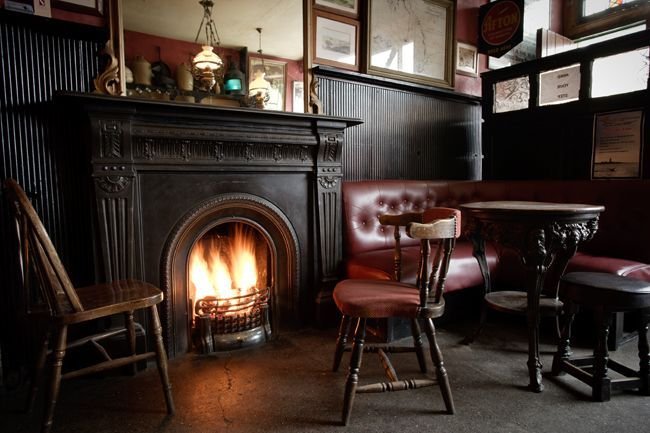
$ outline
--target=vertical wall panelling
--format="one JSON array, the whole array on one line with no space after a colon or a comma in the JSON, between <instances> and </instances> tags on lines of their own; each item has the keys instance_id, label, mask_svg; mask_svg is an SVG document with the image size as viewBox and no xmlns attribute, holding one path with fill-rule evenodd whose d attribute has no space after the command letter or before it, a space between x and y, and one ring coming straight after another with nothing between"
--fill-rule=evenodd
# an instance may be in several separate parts
<instances>
[{"instance_id":1,"label":"vertical wall panelling","mask_svg":"<svg viewBox=\"0 0 650 433\"><path fill-rule=\"evenodd\" d=\"M383 179L394 178L425 179L481 179L481 107L479 98L438 90L423 86L405 85L392 80L378 79L360 74L352 74L319 67L315 71L319 81L319 94L327 115L361 118L365 123L346 131L346 138L343 150L343 171L345 180Z\"/></svg>"},{"instance_id":2,"label":"vertical wall panelling","mask_svg":"<svg viewBox=\"0 0 650 433\"><path fill-rule=\"evenodd\" d=\"M80 148L54 148L52 136L66 113L55 113L51 102L54 92L61 90L87 92L92 89L92 78L98 73L98 53L103 44L97 30L80 29L72 24L59 24L33 17L23 17L0 11L0 179L15 178L29 194L47 229L76 282L83 282L92 277L92 260L88 253L90 239L83 226L88 224L87 215L75 207L81 193L85 194L83 182L78 181L81 170ZM20 363L25 350L22 336L13 331L21 303L15 253L13 229L5 201L0 199L0 243L4 246L0 251L0 273L3 279L3 288L0 292L0 341L5 372ZM10 381L16 377L13 371L4 381Z\"/></svg>"}]
</instances>

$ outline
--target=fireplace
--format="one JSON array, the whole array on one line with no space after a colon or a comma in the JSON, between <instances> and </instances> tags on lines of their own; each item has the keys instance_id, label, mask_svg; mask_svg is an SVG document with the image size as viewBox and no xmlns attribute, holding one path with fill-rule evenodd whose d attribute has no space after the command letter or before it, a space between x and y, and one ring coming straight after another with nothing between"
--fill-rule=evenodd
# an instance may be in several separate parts
<instances>
[{"instance_id":1,"label":"fireplace","mask_svg":"<svg viewBox=\"0 0 650 433\"><path fill-rule=\"evenodd\" d=\"M241 348L267 341L280 329L282 317L286 323L296 315L295 306L301 279L299 238L290 221L283 211L268 200L256 195L227 193L218 195L198 204L187 212L175 226L163 251L162 269L164 276L162 286L166 288L176 307L172 314L176 318L174 332L178 336L184 335L194 343L194 348L203 353Z\"/></svg>"},{"instance_id":2,"label":"fireplace","mask_svg":"<svg viewBox=\"0 0 650 433\"><path fill-rule=\"evenodd\" d=\"M160 307L163 331L170 356L180 355L197 347L204 352L256 344L279 335L282 329L302 326L320 314L320 306L329 300L333 283L337 282L341 251L341 217L340 212L341 150L345 128L360 123L354 119L164 102L84 94L60 94L56 100L72 127L62 128L61 143L77 142L83 147L89 144L94 190L94 222L96 241L96 272L98 281L137 277L158 285L166 296ZM225 301L218 295L196 296L189 273L193 250L203 243L230 242L230 232L249 231L258 250L254 259L263 269L257 273L254 295L235 287L238 299ZM224 305L238 303L239 313L223 311Z\"/></svg>"}]
</instances>

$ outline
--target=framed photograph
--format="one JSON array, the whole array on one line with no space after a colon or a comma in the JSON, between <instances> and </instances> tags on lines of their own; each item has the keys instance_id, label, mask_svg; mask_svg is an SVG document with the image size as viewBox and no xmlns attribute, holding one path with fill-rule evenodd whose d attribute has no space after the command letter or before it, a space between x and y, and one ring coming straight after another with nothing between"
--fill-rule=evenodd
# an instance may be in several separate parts
<instances>
[{"instance_id":1,"label":"framed photograph","mask_svg":"<svg viewBox=\"0 0 650 433\"><path fill-rule=\"evenodd\" d=\"M52 7L60 9L64 9L82 13L97 15L104 15L104 0L52 0Z\"/></svg>"},{"instance_id":2,"label":"framed photograph","mask_svg":"<svg viewBox=\"0 0 650 433\"><path fill-rule=\"evenodd\" d=\"M358 71L359 69L359 22L355 20L339 16L325 12L315 11L313 30L314 28L313 43L314 63L328 65Z\"/></svg>"},{"instance_id":3,"label":"framed photograph","mask_svg":"<svg viewBox=\"0 0 650 433\"><path fill-rule=\"evenodd\" d=\"M452 88L454 83L454 2L450 0L410 0L406 2L399 0L373 0L368 7L368 73L395 78L427 85Z\"/></svg>"},{"instance_id":4,"label":"framed photograph","mask_svg":"<svg viewBox=\"0 0 650 433\"><path fill-rule=\"evenodd\" d=\"M292 106L292 112L302 113L305 111L304 108L305 103L304 98L304 81L293 81Z\"/></svg>"},{"instance_id":5,"label":"framed photograph","mask_svg":"<svg viewBox=\"0 0 650 433\"><path fill-rule=\"evenodd\" d=\"M314 0L314 5L316 8L328 10L340 14L344 14L352 17L357 18L359 14L359 0Z\"/></svg>"},{"instance_id":6,"label":"framed photograph","mask_svg":"<svg viewBox=\"0 0 650 433\"><path fill-rule=\"evenodd\" d=\"M258 57L249 56L249 62L248 66L249 76L248 82L249 94L253 94L262 89L269 97L265 104L264 109L283 111L285 107L286 77L286 62Z\"/></svg>"},{"instance_id":7,"label":"framed photograph","mask_svg":"<svg viewBox=\"0 0 650 433\"><path fill-rule=\"evenodd\" d=\"M472 45L461 42L457 42L456 61L456 72L460 74L476 77L478 76L478 56L477 47Z\"/></svg>"},{"instance_id":8,"label":"framed photograph","mask_svg":"<svg viewBox=\"0 0 650 433\"><path fill-rule=\"evenodd\" d=\"M641 178L642 172L642 150L644 123L644 114L642 110L615 112L596 114L594 118L594 142L592 164L592 179L603 178Z\"/></svg>"}]
</instances>

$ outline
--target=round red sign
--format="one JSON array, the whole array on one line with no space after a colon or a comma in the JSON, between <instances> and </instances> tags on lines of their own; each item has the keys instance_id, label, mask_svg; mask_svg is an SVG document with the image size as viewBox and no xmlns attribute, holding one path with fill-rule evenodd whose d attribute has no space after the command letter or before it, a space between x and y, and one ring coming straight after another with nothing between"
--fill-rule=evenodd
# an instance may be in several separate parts
<instances>
[{"instance_id":1,"label":"round red sign","mask_svg":"<svg viewBox=\"0 0 650 433\"><path fill-rule=\"evenodd\" d=\"M500 45L506 42L516 33L521 21L521 12L517 4L511 1L505 1L497 4L488 11L482 22L481 31L484 41L491 45Z\"/></svg>"}]
</instances>

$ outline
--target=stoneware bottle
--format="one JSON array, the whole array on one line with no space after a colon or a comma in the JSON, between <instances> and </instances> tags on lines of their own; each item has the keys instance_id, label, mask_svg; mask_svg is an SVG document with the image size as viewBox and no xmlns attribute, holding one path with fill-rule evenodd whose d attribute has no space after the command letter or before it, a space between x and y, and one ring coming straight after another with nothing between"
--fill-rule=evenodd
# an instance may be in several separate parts
<instances>
[{"instance_id":1,"label":"stoneware bottle","mask_svg":"<svg viewBox=\"0 0 650 433\"><path fill-rule=\"evenodd\" d=\"M140 56L136 56L132 63L132 67L134 82L135 84L146 85L151 85L152 73L151 65L144 57Z\"/></svg>"},{"instance_id":2,"label":"stoneware bottle","mask_svg":"<svg viewBox=\"0 0 650 433\"><path fill-rule=\"evenodd\" d=\"M190 65L186 63L182 63L177 66L176 72L176 77L177 85L180 90L189 91L193 91L193 84L194 80L191 69L192 69Z\"/></svg>"}]
</instances>

